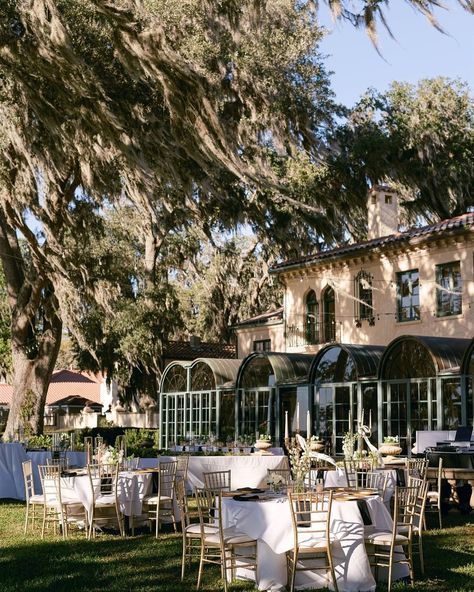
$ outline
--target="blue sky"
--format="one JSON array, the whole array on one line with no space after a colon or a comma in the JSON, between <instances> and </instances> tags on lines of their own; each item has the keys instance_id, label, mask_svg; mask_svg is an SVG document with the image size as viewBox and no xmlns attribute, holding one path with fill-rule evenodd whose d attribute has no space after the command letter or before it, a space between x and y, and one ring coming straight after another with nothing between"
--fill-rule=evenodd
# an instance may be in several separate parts
<instances>
[{"instance_id":1,"label":"blue sky","mask_svg":"<svg viewBox=\"0 0 474 592\"><path fill-rule=\"evenodd\" d=\"M450 10L437 10L436 15L447 34L442 34L432 27L423 15L415 13L413 9L401 0L390 2L386 14L396 41L394 42L379 24L379 46L383 57L379 56L363 29L356 29L348 23L333 23L325 6L321 3L320 20L331 32L321 44L321 52L328 55L326 62L328 70L333 70L332 85L338 101L350 107L369 86L381 91L385 91L393 80L415 83L421 79L441 75L452 78L460 78L468 82L474 91L474 17L460 8L454 0L446 0L445 4L450 6Z\"/></svg>"}]
</instances>

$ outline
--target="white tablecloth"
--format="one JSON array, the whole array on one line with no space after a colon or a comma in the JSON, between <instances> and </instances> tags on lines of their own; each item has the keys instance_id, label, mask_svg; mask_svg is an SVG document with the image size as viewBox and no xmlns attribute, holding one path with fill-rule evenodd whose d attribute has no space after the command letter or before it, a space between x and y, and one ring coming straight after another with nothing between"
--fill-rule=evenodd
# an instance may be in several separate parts
<instances>
[{"instance_id":1,"label":"white tablecloth","mask_svg":"<svg viewBox=\"0 0 474 592\"><path fill-rule=\"evenodd\" d=\"M28 459L24 447L19 443L0 443L0 498L25 499L24 482L22 468L22 462Z\"/></svg>"},{"instance_id":2,"label":"white tablecloth","mask_svg":"<svg viewBox=\"0 0 474 592\"><path fill-rule=\"evenodd\" d=\"M39 465L46 465L52 457L51 451L45 451L28 451L26 454L28 459L32 459L32 465L35 493L40 495L42 492L41 483L38 468ZM68 461L70 467L82 467L86 466L86 453L84 452L67 451L66 454Z\"/></svg>"},{"instance_id":3,"label":"white tablecloth","mask_svg":"<svg viewBox=\"0 0 474 592\"><path fill-rule=\"evenodd\" d=\"M289 501L285 498L268 501L236 501L231 498L223 498L223 522L225 527L233 526L258 540L258 590L283 590L287 580L285 552L293 548L293 533ZM333 547L333 554L336 576L340 592L375 591L376 584L370 568L364 544L364 526L361 514L355 501L334 501L331 518L331 531L336 537ZM381 499L377 495L366 499L372 523L376 528L390 530L392 525L391 517ZM326 578L323 571L318 572L296 572L296 588L317 588L330 587L330 577ZM395 579L409 575L406 566L394 566Z\"/></svg>"},{"instance_id":4,"label":"white tablecloth","mask_svg":"<svg viewBox=\"0 0 474 592\"><path fill-rule=\"evenodd\" d=\"M118 486L118 495L121 512L127 516L139 516L142 512L142 505L144 496L148 494L151 489L152 483L152 474L147 474L124 471L119 473ZM92 508L93 499L89 476L87 475L76 475L78 476L61 477L61 494L63 501L75 500L79 500L90 515ZM97 496L99 492L99 479L94 482L95 492Z\"/></svg>"},{"instance_id":5,"label":"white tablecloth","mask_svg":"<svg viewBox=\"0 0 474 592\"><path fill-rule=\"evenodd\" d=\"M189 456L188 479L187 486L192 489L204 486L203 473L208 472L224 470L231 470L231 484L233 489L244 487L261 487L266 485L267 477L267 469L274 469L289 468L287 456L280 456L253 454L252 455L220 456ZM150 459L140 459L140 467L157 467L159 460L164 461L175 460L176 457L172 457L160 456L161 457Z\"/></svg>"},{"instance_id":6,"label":"white tablecloth","mask_svg":"<svg viewBox=\"0 0 474 592\"><path fill-rule=\"evenodd\" d=\"M338 467L336 470L325 472L325 478L324 483L326 488L333 487L347 487L347 481L345 471ZM389 502L393 495L397 481L397 474L395 469L376 469L376 471L383 471L384 473L388 473L386 490L384 498L384 502Z\"/></svg>"}]
</instances>

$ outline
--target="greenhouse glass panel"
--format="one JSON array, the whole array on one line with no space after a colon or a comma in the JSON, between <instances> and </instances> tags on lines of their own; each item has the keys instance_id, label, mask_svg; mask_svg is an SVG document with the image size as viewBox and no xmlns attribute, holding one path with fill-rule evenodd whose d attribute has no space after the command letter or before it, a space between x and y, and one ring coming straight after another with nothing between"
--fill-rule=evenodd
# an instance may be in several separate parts
<instances>
[{"instance_id":1,"label":"greenhouse glass panel","mask_svg":"<svg viewBox=\"0 0 474 592\"><path fill-rule=\"evenodd\" d=\"M441 383L442 385L442 409L443 425L442 429L447 430L453 430L462 425L462 418L461 411L462 407L461 388L460 378L451 378L449 379L443 379Z\"/></svg>"}]
</instances>

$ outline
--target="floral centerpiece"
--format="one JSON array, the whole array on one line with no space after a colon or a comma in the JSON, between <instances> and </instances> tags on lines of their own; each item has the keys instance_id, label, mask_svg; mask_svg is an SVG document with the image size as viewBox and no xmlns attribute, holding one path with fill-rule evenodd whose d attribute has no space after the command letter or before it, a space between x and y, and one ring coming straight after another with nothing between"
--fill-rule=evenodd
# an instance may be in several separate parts
<instances>
[{"instance_id":1,"label":"floral centerpiece","mask_svg":"<svg viewBox=\"0 0 474 592\"><path fill-rule=\"evenodd\" d=\"M358 436L354 433L350 432L346 432L343 437L342 442L342 448L344 455L345 459L352 459L354 455L355 445Z\"/></svg>"},{"instance_id":2,"label":"floral centerpiece","mask_svg":"<svg viewBox=\"0 0 474 592\"><path fill-rule=\"evenodd\" d=\"M260 450L265 450L271 447L272 445L272 438L270 434L260 434L257 438L257 440L254 447Z\"/></svg>"},{"instance_id":3,"label":"floral centerpiece","mask_svg":"<svg viewBox=\"0 0 474 592\"><path fill-rule=\"evenodd\" d=\"M108 446L104 443L100 443L97 447L96 452L93 458L99 464L122 464L124 459L124 451L111 445Z\"/></svg>"},{"instance_id":4,"label":"floral centerpiece","mask_svg":"<svg viewBox=\"0 0 474 592\"><path fill-rule=\"evenodd\" d=\"M295 483L295 489L302 491L304 490L304 481L311 468L311 461L310 452L308 448L301 452L301 449L297 446L291 446L289 449L289 455L291 471L292 476Z\"/></svg>"},{"instance_id":5,"label":"floral centerpiece","mask_svg":"<svg viewBox=\"0 0 474 592\"><path fill-rule=\"evenodd\" d=\"M269 485L271 491L278 492L280 491L283 486L284 482L284 480L283 476L277 473L275 473L267 480L267 484Z\"/></svg>"},{"instance_id":6,"label":"floral centerpiece","mask_svg":"<svg viewBox=\"0 0 474 592\"><path fill-rule=\"evenodd\" d=\"M379 448L379 452L382 454L394 456L398 455L402 452L402 448L399 444L399 436L388 436L384 438L384 442Z\"/></svg>"}]
</instances>

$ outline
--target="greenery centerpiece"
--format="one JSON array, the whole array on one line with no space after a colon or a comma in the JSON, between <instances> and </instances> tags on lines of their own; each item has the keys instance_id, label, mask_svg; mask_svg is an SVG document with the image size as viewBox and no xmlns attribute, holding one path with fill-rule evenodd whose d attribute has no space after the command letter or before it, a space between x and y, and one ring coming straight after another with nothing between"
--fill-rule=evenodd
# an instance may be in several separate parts
<instances>
[{"instance_id":1,"label":"greenery centerpiece","mask_svg":"<svg viewBox=\"0 0 474 592\"><path fill-rule=\"evenodd\" d=\"M271 447L272 445L272 438L270 434L261 434L260 436L259 434L255 443L255 448L259 449L260 450L265 450Z\"/></svg>"},{"instance_id":2,"label":"greenery centerpiece","mask_svg":"<svg viewBox=\"0 0 474 592\"><path fill-rule=\"evenodd\" d=\"M399 455L403 451L399 443L399 436L388 436L384 438L384 443L379 447L379 451L381 454L393 456Z\"/></svg>"},{"instance_id":3,"label":"greenery centerpiece","mask_svg":"<svg viewBox=\"0 0 474 592\"><path fill-rule=\"evenodd\" d=\"M308 440L309 448L311 451L320 452L324 451L325 447L325 444L323 440L322 440L318 437L314 435Z\"/></svg>"}]
</instances>

